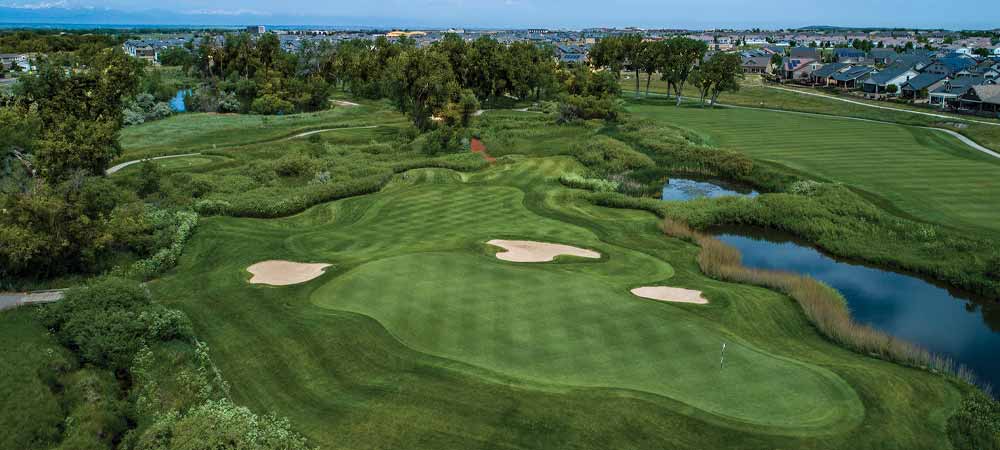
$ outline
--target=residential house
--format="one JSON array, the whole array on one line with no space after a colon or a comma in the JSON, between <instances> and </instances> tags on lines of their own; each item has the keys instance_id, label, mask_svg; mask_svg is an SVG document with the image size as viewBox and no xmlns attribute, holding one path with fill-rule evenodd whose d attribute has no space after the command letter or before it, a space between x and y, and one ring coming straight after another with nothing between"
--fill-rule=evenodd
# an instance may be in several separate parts
<instances>
[{"instance_id":1,"label":"residential house","mask_svg":"<svg viewBox=\"0 0 1000 450\"><path fill-rule=\"evenodd\" d=\"M874 74L863 82L862 89L867 94L871 94L875 96L881 96L893 90L899 94L901 86L913 78L917 77L920 73L912 68L902 64L893 64L876 74ZM895 88L889 88L889 86L895 86Z\"/></svg>"},{"instance_id":2,"label":"residential house","mask_svg":"<svg viewBox=\"0 0 1000 450\"><path fill-rule=\"evenodd\" d=\"M971 86L986 84L992 81L982 77L970 76L960 78L950 79L938 87L930 91L930 104L939 106L943 109L950 107L957 107L960 96L964 95Z\"/></svg>"},{"instance_id":3,"label":"residential house","mask_svg":"<svg viewBox=\"0 0 1000 450\"><path fill-rule=\"evenodd\" d=\"M929 93L943 85L950 79L945 75L933 73L922 73L903 84L901 88L901 96L904 98L918 100L924 100L929 98Z\"/></svg>"},{"instance_id":4,"label":"residential house","mask_svg":"<svg viewBox=\"0 0 1000 450\"><path fill-rule=\"evenodd\" d=\"M888 65L893 63L899 58L900 54L895 51L895 49L889 48L875 48L871 50L870 55L875 64Z\"/></svg>"},{"instance_id":5,"label":"residential house","mask_svg":"<svg viewBox=\"0 0 1000 450\"><path fill-rule=\"evenodd\" d=\"M993 113L989 114L1000 118L1000 85L995 84L971 85L962 96L959 97L959 108L979 113Z\"/></svg>"},{"instance_id":6,"label":"residential house","mask_svg":"<svg viewBox=\"0 0 1000 450\"><path fill-rule=\"evenodd\" d=\"M828 86L832 84L836 84L832 76L850 69L850 65L843 63L828 63L813 72L810 76L811 83L815 85Z\"/></svg>"},{"instance_id":7,"label":"residential house","mask_svg":"<svg viewBox=\"0 0 1000 450\"><path fill-rule=\"evenodd\" d=\"M832 76L832 81L835 83L837 87L845 89L853 89L857 88L859 84L869 77L876 70L871 66L867 66L862 65L858 66L852 66L848 69L837 73Z\"/></svg>"},{"instance_id":8,"label":"residential house","mask_svg":"<svg viewBox=\"0 0 1000 450\"><path fill-rule=\"evenodd\" d=\"M28 54L0 54L0 70L6 70L11 69L15 66L18 66L19 70L23 72L29 72L32 68Z\"/></svg>"},{"instance_id":9,"label":"residential house","mask_svg":"<svg viewBox=\"0 0 1000 450\"><path fill-rule=\"evenodd\" d=\"M855 64L864 62L867 55L863 51L852 48L836 48L834 51L834 57L836 62Z\"/></svg>"},{"instance_id":10,"label":"residential house","mask_svg":"<svg viewBox=\"0 0 1000 450\"><path fill-rule=\"evenodd\" d=\"M809 47L794 47L790 49L788 54L791 58L802 59L806 59L821 60L821 56L819 51L815 48Z\"/></svg>"},{"instance_id":11,"label":"residential house","mask_svg":"<svg viewBox=\"0 0 1000 450\"><path fill-rule=\"evenodd\" d=\"M811 73L822 67L822 63L814 59L801 59L787 57L783 63L782 74L784 79L800 81L807 81Z\"/></svg>"},{"instance_id":12,"label":"residential house","mask_svg":"<svg viewBox=\"0 0 1000 450\"><path fill-rule=\"evenodd\" d=\"M976 64L975 60L969 58L949 56L939 58L934 62L923 69L923 72L928 73L934 73L951 76Z\"/></svg>"},{"instance_id":13,"label":"residential house","mask_svg":"<svg viewBox=\"0 0 1000 450\"><path fill-rule=\"evenodd\" d=\"M755 56L747 58L743 59L742 67L743 73L756 74L764 74L769 72L771 67L771 57L767 56Z\"/></svg>"}]
</instances>

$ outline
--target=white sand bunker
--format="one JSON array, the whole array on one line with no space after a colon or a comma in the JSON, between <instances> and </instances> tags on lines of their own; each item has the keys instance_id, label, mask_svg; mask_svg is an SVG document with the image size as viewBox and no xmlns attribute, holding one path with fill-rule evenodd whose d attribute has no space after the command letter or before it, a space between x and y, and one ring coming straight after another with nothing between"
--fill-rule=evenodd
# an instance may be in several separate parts
<instances>
[{"instance_id":1,"label":"white sand bunker","mask_svg":"<svg viewBox=\"0 0 1000 450\"><path fill-rule=\"evenodd\" d=\"M701 291L680 288L661 286L650 286L632 289L631 293L637 296L658 301L705 304L709 301L703 296Z\"/></svg>"},{"instance_id":2,"label":"white sand bunker","mask_svg":"<svg viewBox=\"0 0 1000 450\"><path fill-rule=\"evenodd\" d=\"M322 275L325 268L330 266L330 264L318 263L302 263L280 260L268 260L251 265L246 269L254 276L248 281L252 284L263 284L279 286L289 285L301 283L314 279Z\"/></svg>"},{"instance_id":3,"label":"white sand bunker","mask_svg":"<svg viewBox=\"0 0 1000 450\"><path fill-rule=\"evenodd\" d=\"M597 259L601 257L600 253L582 248L565 245L530 241L508 240L489 240L487 244L503 248L507 251L497 253L496 257L502 260L516 262L546 262L551 261L558 255L569 255Z\"/></svg>"}]
</instances>

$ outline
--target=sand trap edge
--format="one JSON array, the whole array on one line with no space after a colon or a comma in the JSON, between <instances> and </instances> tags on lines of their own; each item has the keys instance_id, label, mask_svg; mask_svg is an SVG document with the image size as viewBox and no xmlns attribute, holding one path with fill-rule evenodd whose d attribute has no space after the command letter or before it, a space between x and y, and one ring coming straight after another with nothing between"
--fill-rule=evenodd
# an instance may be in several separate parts
<instances>
[{"instance_id":1,"label":"sand trap edge","mask_svg":"<svg viewBox=\"0 0 1000 450\"><path fill-rule=\"evenodd\" d=\"M558 256L566 255L592 259L601 259L601 254L595 251L569 245L548 243L535 241L494 239L486 243L504 250L493 255L498 259L511 262L551 262Z\"/></svg>"},{"instance_id":2,"label":"sand trap edge","mask_svg":"<svg viewBox=\"0 0 1000 450\"><path fill-rule=\"evenodd\" d=\"M299 284L310 281L322 275L331 264L321 263L305 263L283 260L267 260L258 262L247 267L246 271L253 274L247 283L275 286L285 286Z\"/></svg>"},{"instance_id":3,"label":"sand trap edge","mask_svg":"<svg viewBox=\"0 0 1000 450\"><path fill-rule=\"evenodd\" d=\"M710 302L706 299L701 291L673 287L661 286L645 286L636 288L629 290L632 294L642 298L659 301L678 303L705 304Z\"/></svg>"}]
</instances>

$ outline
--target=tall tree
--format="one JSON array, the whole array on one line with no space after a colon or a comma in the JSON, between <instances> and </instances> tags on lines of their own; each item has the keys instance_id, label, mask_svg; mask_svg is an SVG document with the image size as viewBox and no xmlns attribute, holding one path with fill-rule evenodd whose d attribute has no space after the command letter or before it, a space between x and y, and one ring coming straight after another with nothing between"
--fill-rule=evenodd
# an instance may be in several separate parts
<instances>
[{"instance_id":1,"label":"tall tree","mask_svg":"<svg viewBox=\"0 0 1000 450\"><path fill-rule=\"evenodd\" d=\"M666 42L662 41L647 42L644 50L641 55L640 65L643 71L647 76L646 80L645 95L649 96L650 85L654 74L662 68L669 54L669 50Z\"/></svg>"},{"instance_id":2,"label":"tall tree","mask_svg":"<svg viewBox=\"0 0 1000 450\"><path fill-rule=\"evenodd\" d=\"M707 44L701 41L683 37L675 37L667 41L668 48L667 57L664 64L661 78L668 82L668 86L673 88L676 96L676 105L681 106L683 88L693 69L702 59L707 51Z\"/></svg>"},{"instance_id":3,"label":"tall tree","mask_svg":"<svg viewBox=\"0 0 1000 450\"><path fill-rule=\"evenodd\" d=\"M440 111L458 95L459 88L447 58L442 54L429 49L410 49L393 58L390 64L391 69L389 75L390 97L400 111L408 114L416 127L424 132L432 127L432 116Z\"/></svg>"},{"instance_id":4,"label":"tall tree","mask_svg":"<svg viewBox=\"0 0 1000 450\"><path fill-rule=\"evenodd\" d=\"M643 41L642 36L638 34L629 34L620 37L620 46L622 62L621 63L624 68L633 72L635 79L635 96L638 97L640 88L639 74L644 68L643 62L644 54L647 50L647 43Z\"/></svg>"}]
</instances>

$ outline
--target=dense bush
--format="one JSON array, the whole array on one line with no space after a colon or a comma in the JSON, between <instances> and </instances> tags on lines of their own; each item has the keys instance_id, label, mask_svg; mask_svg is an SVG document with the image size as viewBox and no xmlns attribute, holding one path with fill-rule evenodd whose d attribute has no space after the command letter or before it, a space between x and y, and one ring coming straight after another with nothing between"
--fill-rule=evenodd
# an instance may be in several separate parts
<instances>
[{"instance_id":1,"label":"dense bush","mask_svg":"<svg viewBox=\"0 0 1000 450\"><path fill-rule=\"evenodd\" d=\"M382 174L336 183L310 184L306 187L275 192L276 195L245 194L228 200L208 199L198 201L195 205L196 212L205 215L226 215L240 217L250 217L269 218L286 216L303 211L309 207L320 203L348 197L376 192L387 183L393 172L387 172Z\"/></svg>"},{"instance_id":2,"label":"dense bush","mask_svg":"<svg viewBox=\"0 0 1000 450\"><path fill-rule=\"evenodd\" d=\"M587 178L575 173L565 173L560 176L559 180L562 184L573 188L589 190L597 192L614 192L618 190L620 186L619 182L612 181L603 179Z\"/></svg>"},{"instance_id":3,"label":"dense bush","mask_svg":"<svg viewBox=\"0 0 1000 450\"><path fill-rule=\"evenodd\" d=\"M136 354L142 346L153 342L192 338L193 334L190 322L183 314L152 302L147 292L134 281L112 278L97 281L85 287L72 289L67 292L64 299L42 310L41 316L43 321L61 343L75 352L83 362L114 370L127 370Z\"/></svg>"},{"instance_id":4,"label":"dense bush","mask_svg":"<svg viewBox=\"0 0 1000 450\"><path fill-rule=\"evenodd\" d=\"M1000 402L980 392L971 392L966 394L959 411L948 420L947 431L953 446L956 450L1000 450Z\"/></svg>"},{"instance_id":5,"label":"dense bush","mask_svg":"<svg viewBox=\"0 0 1000 450\"><path fill-rule=\"evenodd\" d=\"M571 95L566 95L560 100L556 120L559 123L569 123L581 120L599 119L609 121L617 120L622 108L617 99L612 97L602 97Z\"/></svg>"},{"instance_id":6,"label":"dense bush","mask_svg":"<svg viewBox=\"0 0 1000 450\"><path fill-rule=\"evenodd\" d=\"M136 262L127 268L117 268L116 275L149 279L175 266L183 250L184 246L196 227L198 219L198 214L187 211L179 211L172 214L166 211L153 211L151 221L155 224L169 221L168 227L172 230L169 244L159 249L151 256Z\"/></svg>"},{"instance_id":7,"label":"dense bush","mask_svg":"<svg viewBox=\"0 0 1000 450\"><path fill-rule=\"evenodd\" d=\"M651 158L644 154L633 150L628 144L610 137L598 135L574 149L573 154L580 162L596 173L609 174L615 174L638 169L655 167L655 164Z\"/></svg>"},{"instance_id":8,"label":"dense bush","mask_svg":"<svg viewBox=\"0 0 1000 450\"><path fill-rule=\"evenodd\" d=\"M439 125L433 130L425 134L422 149L423 153L431 156L448 153L455 153L463 150L464 146L462 142L462 133L459 128L446 125Z\"/></svg>"},{"instance_id":9,"label":"dense bush","mask_svg":"<svg viewBox=\"0 0 1000 450\"><path fill-rule=\"evenodd\" d=\"M224 449L257 450L306 450L311 449L304 437L293 431L288 421L274 416L259 416L246 408L238 406L225 399L205 402L184 414L166 414L139 438L134 446L136 450Z\"/></svg>"},{"instance_id":10,"label":"dense bush","mask_svg":"<svg viewBox=\"0 0 1000 450\"><path fill-rule=\"evenodd\" d=\"M254 99L250 108L252 112L265 115L284 114L294 112L294 105L290 102L279 97L273 94L268 94Z\"/></svg>"}]
</instances>

